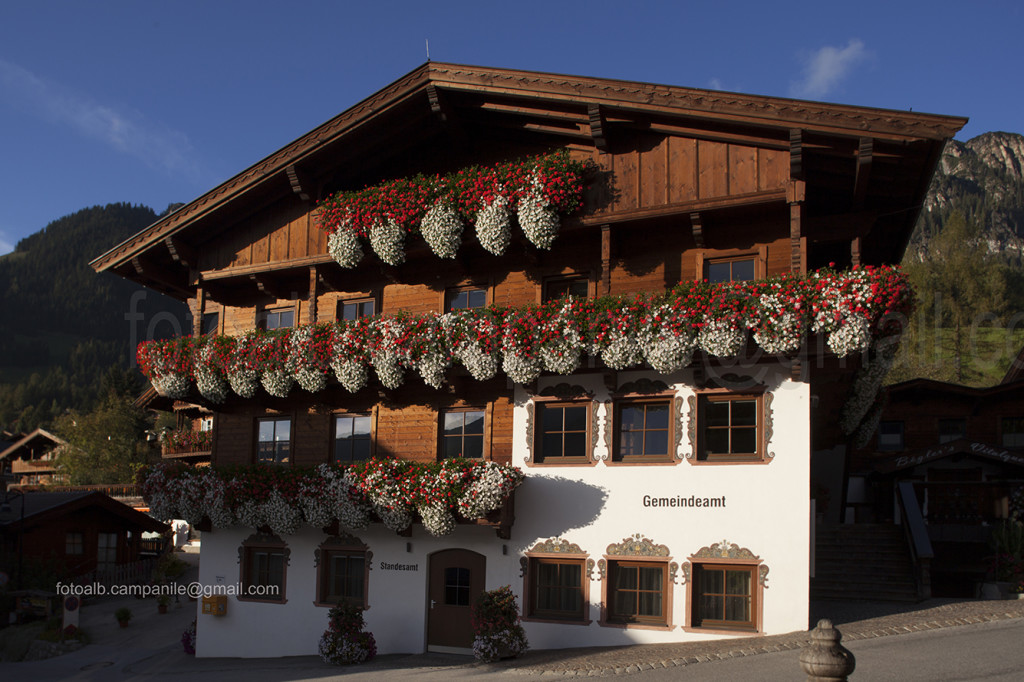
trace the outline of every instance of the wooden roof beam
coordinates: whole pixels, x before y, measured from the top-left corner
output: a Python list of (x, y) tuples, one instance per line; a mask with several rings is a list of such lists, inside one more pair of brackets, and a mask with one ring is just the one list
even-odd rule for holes
[(196, 269), (198, 266), (198, 255), (195, 249), (184, 242), (179, 238), (173, 236), (169, 236), (164, 239), (164, 243), (174, 261), (181, 264), (188, 269)]
[(465, 149), (471, 149), (471, 141), (465, 131), (465, 125), (451, 102), (451, 98), (447, 95), (442, 95), (434, 83), (427, 83), (426, 90), (432, 114), (442, 126), (446, 133), (450, 135), (457, 145)]
[(314, 190), (312, 181), (307, 177), (303, 171), (298, 168), (296, 164), (292, 164), (286, 167), (286, 174), (293, 192), (304, 202), (310, 202), (317, 198), (317, 192)]
[(264, 275), (250, 274), (249, 279), (258, 289), (261, 293), (274, 299), (290, 299), (294, 297), (279, 289), (278, 282)]
[(691, 231), (697, 248), (705, 248), (704, 235), (704, 230), (702, 217), (700, 211), (690, 212)]
[(865, 204), (871, 172), (873, 156), (873, 140), (869, 137), (862, 137), (859, 142), (859, 146), (857, 154), (857, 162), (854, 186), (854, 199), (853, 206), (854, 210), (861, 210)]
[(803, 131), (799, 129), (791, 129), (789, 146), (790, 154), (790, 178), (796, 180), (800, 180), (804, 179), (803, 155)]
[(186, 299), (192, 296), (192, 291), (187, 287), (182, 278), (140, 256), (135, 256), (130, 260), (137, 276), (156, 284), (155, 288), (162, 289), (168, 294)]
[(588, 106), (589, 125), (592, 138), (597, 149), (603, 152), (608, 152), (608, 125), (600, 104), (591, 102)]

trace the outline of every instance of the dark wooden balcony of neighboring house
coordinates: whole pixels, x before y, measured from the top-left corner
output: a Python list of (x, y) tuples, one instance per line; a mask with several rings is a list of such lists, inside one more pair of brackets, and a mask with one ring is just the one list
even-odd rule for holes
[(177, 431), (169, 433), (162, 443), (161, 448), (161, 454), (164, 459), (177, 459), (189, 461), (209, 461), (212, 451), (213, 431)]

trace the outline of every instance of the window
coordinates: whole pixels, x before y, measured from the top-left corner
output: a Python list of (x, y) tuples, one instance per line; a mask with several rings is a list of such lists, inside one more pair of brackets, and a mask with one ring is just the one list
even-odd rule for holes
[(262, 418), (257, 420), (258, 428), (257, 451), (257, 462), (280, 464), (288, 463), (290, 459), (291, 432), (291, 418)]
[(285, 602), (286, 573), (290, 552), (286, 544), (277, 535), (257, 533), (245, 540), (239, 550), (241, 569), (242, 594), (237, 597), (241, 600)]
[(670, 460), (669, 447), (671, 440), (670, 400), (663, 400), (621, 403), (616, 405), (614, 428), (616, 432), (614, 461), (641, 461)]
[(338, 548), (322, 550), (318, 599), (318, 604), (337, 604), (343, 602), (350, 602), (362, 608), (366, 607), (366, 589), (369, 567), (368, 553), (362, 548)]
[(342, 320), (354, 320), (373, 316), (375, 313), (376, 303), (374, 298), (362, 298), (342, 301), (338, 302), (337, 319)]
[(904, 423), (901, 421), (883, 421), (879, 423), (878, 450), (902, 450), (904, 447)]
[(691, 626), (696, 627), (756, 630), (757, 604), (757, 566), (726, 564), (708, 564), (698, 563), (693, 566), (693, 590), (691, 604)]
[(441, 448), (441, 455), (444, 459), (458, 457), (481, 459), (484, 454), (484, 410), (452, 410), (442, 412), (442, 418), (443, 430)]
[(355, 462), (369, 459), (371, 452), (371, 417), (367, 415), (346, 415), (335, 416), (333, 460), (337, 462)]
[(66, 545), (65, 554), (70, 555), (84, 555), (84, 534), (81, 532), (68, 532), (66, 535)]
[(212, 416), (200, 418), (199, 429), (200, 432), (209, 432), (213, 430), (213, 425), (214, 419)]
[(751, 256), (709, 260), (705, 262), (705, 279), (711, 283), (738, 281), (750, 281), (756, 278), (755, 258)]
[(453, 310), (479, 308), (485, 307), (487, 303), (487, 294), (485, 289), (480, 288), (467, 287), (447, 290), (445, 296), (445, 311), (448, 312)]
[(546, 463), (571, 463), (589, 460), (589, 417), (590, 403), (537, 403), (537, 448), (536, 461)]
[(530, 557), (529, 562), (529, 577), (528, 616), (534, 619), (583, 621), (586, 617), (587, 593), (583, 559), (571, 559)]
[(201, 335), (205, 336), (215, 334), (219, 331), (219, 312), (213, 312), (209, 313), (204, 313), (201, 318)]
[(293, 308), (273, 310), (265, 311), (262, 315), (259, 325), (262, 329), (269, 330), (294, 327), (294, 322), (295, 312)]
[(1024, 418), (1018, 417), (1003, 418), (1001, 423), (1002, 443), (1003, 447), (1019, 448), (1024, 447)]
[(698, 420), (700, 424), (700, 440), (697, 460), (702, 461), (739, 461), (760, 459), (762, 455), (761, 418), (762, 395), (710, 394), (699, 397)]
[(553, 278), (544, 282), (544, 288), (542, 298), (543, 302), (557, 300), (571, 296), (571, 297), (583, 299), (589, 298), (589, 280), (583, 276), (572, 276), (568, 277)]
[(941, 444), (961, 439), (966, 437), (966, 420), (962, 418), (954, 418), (950, 419), (939, 419), (939, 443)]
[(444, 604), (451, 606), (470, 606), (470, 569), (461, 567), (448, 567), (444, 569)]
[(113, 568), (117, 563), (117, 547), (118, 533), (98, 533), (97, 548), (97, 569), (102, 570), (108, 568)]
[(669, 625), (667, 590), (667, 567), (666, 563), (620, 560), (609, 562), (609, 570), (606, 600), (606, 620), (611, 623), (633, 623), (655, 625)]

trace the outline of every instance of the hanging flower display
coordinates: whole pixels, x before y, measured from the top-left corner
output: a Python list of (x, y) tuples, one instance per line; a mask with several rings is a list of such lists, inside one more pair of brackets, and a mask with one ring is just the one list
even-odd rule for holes
[(333, 259), (344, 268), (355, 268), (363, 258), (364, 252), (359, 238), (355, 231), (344, 221), (341, 226), (328, 236), (328, 250)]
[(390, 265), (395, 266), (402, 264), (405, 260), (404, 242), (405, 238), (405, 233), (395, 220), (389, 217), (385, 217), (373, 223), (369, 230), (369, 237), (371, 245), (374, 251), (382, 261)]
[[(855, 269), (849, 272), (819, 271), (804, 278), (789, 274), (760, 281), (716, 284), (685, 282), (668, 293), (587, 301), (570, 299), (517, 308), (497, 306), (439, 314), (384, 316), (245, 335), (237, 339), (194, 344), (191, 339), (150, 342), (139, 347), (140, 366), (154, 384), (165, 380), (170, 366), (176, 376), (189, 377), (224, 371), (234, 391), (248, 398), (253, 396), (257, 376), (272, 395), (284, 396), (298, 377), (310, 391), (326, 386), (327, 367), (349, 391), (359, 391), (367, 382), (367, 368), (372, 366), (381, 384), (390, 390), (401, 387), (408, 371), (416, 372), (429, 386), (442, 387), (452, 362), (463, 364), (477, 380), (491, 379), (500, 368), (515, 383), (528, 384), (545, 371), (564, 374), (575, 372), (585, 354), (600, 357), (607, 366), (620, 370), (646, 363), (663, 374), (686, 367), (696, 346), (719, 358), (737, 355), (749, 338), (771, 354), (796, 352), (810, 328), (824, 335), (829, 348), (839, 357), (867, 350), (875, 339), (895, 335), (891, 312), (908, 315), (912, 301), (911, 289), (897, 267)], [(224, 344), (214, 353), (199, 350), (209, 343)]]
[(233, 344), (229, 337), (205, 337), (196, 351), (199, 361), (194, 366), (194, 374), (197, 388), (202, 396), (211, 403), (218, 404), (223, 403), (227, 396), (228, 389), (227, 370)]
[(342, 267), (353, 268), (361, 261), (362, 249), (359, 239), (368, 238), (374, 251), (386, 263), (397, 265), (405, 260), (404, 237), (406, 233), (420, 234), (435, 253), (444, 258), (452, 258), (458, 250), (464, 225), (473, 224), (483, 249), (498, 255), (505, 253), (511, 237), (511, 217), (515, 212), (527, 238), (540, 248), (548, 249), (558, 233), (561, 215), (570, 215), (582, 206), (584, 181), (588, 163), (572, 160), (565, 149), (550, 153), (487, 166), (472, 166), (447, 174), (430, 176), (420, 175), (392, 180), (357, 191), (339, 192), (320, 203), (317, 214), (320, 227), (329, 233), (328, 247), (331, 254)]
[(494, 255), (500, 255), (504, 254), (511, 240), (511, 215), (508, 208), (509, 202), (506, 197), (499, 195), (477, 213), (473, 221), (475, 225), (477, 238), (483, 248)]
[(136, 358), (140, 369), (150, 380), (157, 393), (163, 396), (178, 399), (183, 398), (188, 395), (190, 388), (190, 366), (189, 357), (193, 355), (195, 348), (194, 340), (190, 337), (181, 337), (167, 341), (154, 341), (144, 342), (138, 346)]
[(421, 234), (434, 253), (439, 257), (449, 259), (454, 258), (461, 243), (461, 237), (463, 229), (463, 223), (454, 207), (443, 201), (431, 207), (424, 216), (421, 225)]
[(144, 498), (158, 518), (184, 518), (195, 524), (208, 518), (215, 529), (241, 525), (257, 528), (266, 526), (280, 534), (293, 534), (304, 524), (321, 529), (336, 521), (350, 532), (365, 529), (374, 516), (392, 530), (406, 529), (418, 514), (428, 532), (445, 536), (455, 528), (455, 514), (470, 520), (482, 518), (500, 507), (525, 478), (518, 468), (491, 462), (454, 458), (434, 465), (394, 459), (373, 459), (353, 465), (322, 464), (310, 470), (262, 465), (197, 469), (177, 462), (162, 462), (146, 468), (139, 475)]

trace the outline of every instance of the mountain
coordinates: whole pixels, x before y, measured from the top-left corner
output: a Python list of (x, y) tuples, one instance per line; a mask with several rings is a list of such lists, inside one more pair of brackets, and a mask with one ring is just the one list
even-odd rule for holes
[(1007, 263), (1020, 267), (1024, 264), (1024, 135), (1004, 132), (988, 132), (964, 142), (953, 140), (947, 144), (928, 193), (922, 213), (908, 249), (908, 257), (920, 260), (926, 255), (929, 243), (938, 233), (954, 212), (962, 213), (968, 223), (978, 226), (980, 243), (988, 253)]
[[(180, 303), (109, 274), (97, 275), (87, 262), (155, 221), (159, 217), (151, 208), (122, 203), (87, 208), (54, 221), (40, 231), (19, 241), (14, 251), (0, 258), (0, 319), (5, 321), (0, 339), (0, 427), (22, 431), (47, 424), (67, 409), (90, 410), (109, 389), (133, 390), (137, 382), (129, 369), (133, 364), (135, 345), (149, 334), (148, 323), (163, 311), (172, 314), (187, 330), (187, 308)], [(171, 333), (170, 325), (163, 325), (165, 335)]]

